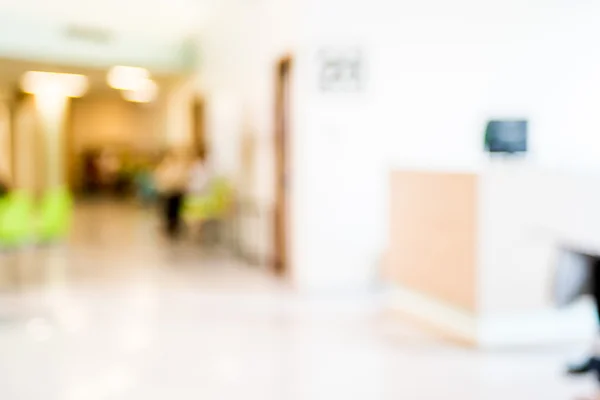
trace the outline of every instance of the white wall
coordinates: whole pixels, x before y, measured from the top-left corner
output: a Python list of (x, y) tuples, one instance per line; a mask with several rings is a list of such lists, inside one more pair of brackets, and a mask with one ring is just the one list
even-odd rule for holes
[[(309, 3), (309, 19), (303, 39), (307, 69), (305, 85), (311, 91), (305, 100), (307, 112), (298, 146), (303, 155), (299, 162), (311, 160), (309, 169), (299, 167), (299, 181), (306, 185), (299, 192), (299, 218), (304, 222), (300, 228), (302, 263), (315, 267), (308, 280), (334, 280), (345, 272), (350, 279), (352, 269), (365, 279), (374, 273), (376, 255), (385, 245), (386, 217), (375, 211), (385, 206), (388, 196), (384, 184), (376, 184), (390, 167), (453, 170), (478, 170), (484, 160), (482, 149), (484, 124), (487, 119), (497, 117), (525, 117), (531, 120), (531, 147), (530, 162), (553, 167), (586, 168), (599, 167), (600, 121), (597, 117), (600, 76), (600, 57), (593, 51), (600, 36), (600, 5), (586, 0), (483, 1), (463, 0), (448, 2), (437, 0), (391, 2), (384, 0), (353, 2), (329, 0)], [(315, 59), (320, 47), (360, 45), (368, 56), (369, 77), (366, 92), (360, 95), (326, 96), (315, 92)], [(337, 152), (339, 160), (334, 167), (329, 155)]]
[[(242, 131), (249, 130), (266, 139), (258, 141), (261, 164), (255, 167), (260, 182), (252, 196), (271, 200), (272, 151), (268, 137), (272, 132), (272, 67), (278, 55), (290, 47), (295, 55), (292, 192), (293, 228), (293, 260), (296, 282), (307, 288), (368, 287), (377, 281), (379, 262), (386, 245), (387, 173), (393, 167), (453, 170), (478, 170), (485, 156), (482, 152), (484, 121), (496, 117), (525, 117), (531, 120), (531, 162), (545, 165), (587, 168), (600, 165), (596, 152), (600, 119), (595, 117), (600, 93), (600, 56), (595, 55), (596, 38), (600, 36), (600, 6), (589, 0), (478, 1), (474, 0), (443, 1), (435, 0), (393, 2), (386, 0), (356, 1), (329, 0), (277, 3), (266, 0), (252, 3), (229, 3), (229, 7), (203, 33), (204, 62), (203, 89), (228, 111), (213, 121), (212, 130), (222, 138), (221, 156), (234, 158)], [(364, 93), (333, 95), (317, 91), (317, 53), (324, 47), (360, 46), (367, 56), (368, 80)], [(297, 24), (288, 26), (290, 10)]]
[[(201, 49), (202, 67), (199, 73), (198, 89), (206, 100), (207, 133), (213, 162), (218, 173), (222, 173), (237, 181), (252, 175), (253, 186), (237, 185), (245, 191), (239, 194), (243, 199), (256, 203), (262, 215), (259, 220), (253, 220), (243, 227), (242, 240), (262, 254), (272, 253), (271, 213), (274, 200), (273, 181), (274, 172), (273, 143), (273, 124), (275, 65), (282, 56), (295, 53), (297, 37), (297, 3), (292, 0), (271, 0), (247, 1), (230, 0), (223, 1), (215, 16), (201, 31), (199, 38)], [(244, 135), (252, 136), (253, 150), (252, 165), (242, 167), (242, 139)]]
[[(385, 195), (386, 174), (383, 147), (386, 131), (382, 129), (377, 108), (372, 39), (372, 2), (347, 2), (331, 0), (322, 2), (314, 1), (306, 2), (305, 21), (300, 37), (298, 75), (295, 88), (300, 108), (297, 115), (296, 134), (293, 139), (293, 214), (294, 260), (296, 279), (300, 287), (312, 290), (354, 291), (372, 288), (378, 282), (378, 270), (383, 252), (386, 229), (384, 219), (386, 202)], [(366, 53), (369, 76), (365, 90), (357, 93), (336, 94), (319, 92), (318, 55), (323, 48), (344, 48), (348, 46), (361, 48)]]
[(483, 124), (490, 117), (527, 117), (531, 120), (532, 160), (543, 164), (582, 167), (600, 164), (593, 149), (599, 144), (596, 134), (600, 124), (595, 116), (598, 96), (600, 57), (592, 49), (597, 45), (600, 28), (595, 22), (600, 14), (600, 5), (589, 1), (541, 0), (527, 1), (486, 1), (460, 0), (449, 3), (436, 0), (393, 4), (382, 1), (374, 5), (379, 11), (371, 33), (375, 55), (372, 75), (375, 80), (376, 100), (381, 117), (380, 125), (389, 131), (389, 159), (393, 165), (470, 169), (480, 165)]
[(177, 148), (193, 145), (193, 130), (192, 109), (195, 93), (195, 88), (193, 79), (185, 79), (168, 89), (164, 99), (165, 107), (165, 142), (168, 148)]
[(220, 157), (227, 160), (228, 169), (238, 168), (241, 135), (246, 132), (256, 137), (258, 160), (264, 164), (255, 166), (258, 175), (264, 175), (251, 195), (265, 201), (272, 198), (272, 184), (267, 175), (271, 173), (273, 123), (275, 66), (280, 57), (296, 51), (296, 3), (292, 0), (264, 0), (247, 2), (234, 0), (224, 1), (215, 18), (201, 31), (200, 38), (203, 65), (200, 75), (200, 85), (208, 104), (209, 137), (214, 140)]
[[(243, 135), (254, 135), (256, 163), (252, 167), (256, 183), (252, 189), (242, 195), (257, 201), (264, 210), (271, 210), (274, 198), (273, 127), (275, 65), (279, 58), (289, 53), (294, 57), (290, 147), (291, 243), (293, 281), (298, 287), (308, 289), (330, 289), (363, 288), (374, 283), (385, 230), (381, 211), (385, 173), (377, 129), (372, 129), (373, 103), (369, 93), (346, 97), (323, 96), (318, 93), (314, 55), (322, 40), (326, 45), (339, 43), (322, 39), (328, 28), (340, 24), (338, 4), (331, 2), (312, 4), (302, 1), (278, 1), (265, 0), (252, 2), (230, 2), (223, 8), (221, 16), (208, 25), (201, 36), (204, 66), (201, 72), (202, 86), (208, 101), (209, 134), (212, 138), (214, 154), (228, 171), (241, 167), (235, 161), (240, 159), (240, 140)], [(263, 251), (270, 252), (270, 219), (265, 215), (260, 226), (246, 226), (246, 237), (262, 237), (265, 241)], [(345, 36), (357, 26), (347, 20), (340, 38), (351, 44), (356, 44)], [(358, 5), (352, 15), (360, 20), (365, 5)], [(349, 4), (343, 4), (344, 13), (348, 12)]]

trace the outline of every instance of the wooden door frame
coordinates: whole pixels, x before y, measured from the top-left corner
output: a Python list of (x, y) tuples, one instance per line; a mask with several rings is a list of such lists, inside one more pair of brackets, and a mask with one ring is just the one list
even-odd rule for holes
[(294, 64), (292, 55), (286, 55), (278, 60), (275, 67), (274, 104), (274, 144), (275, 162), (274, 166), (275, 178), (275, 205), (273, 215), (273, 237), (274, 251), (272, 267), (276, 275), (288, 277), (291, 271), (290, 262), (290, 195), (289, 175), (290, 169), (290, 128), (289, 124), (291, 79)]
[(195, 153), (205, 161), (208, 155), (205, 119), (206, 117), (206, 104), (203, 96), (197, 95), (192, 98), (191, 108), (192, 134), (192, 141)]

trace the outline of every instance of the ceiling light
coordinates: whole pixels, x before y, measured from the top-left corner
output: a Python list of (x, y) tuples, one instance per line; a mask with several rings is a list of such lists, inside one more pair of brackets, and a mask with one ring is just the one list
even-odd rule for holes
[(128, 101), (138, 103), (148, 103), (153, 101), (156, 99), (158, 92), (158, 87), (156, 83), (150, 79), (146, 79), (143, 83), (138, 89), (134, 90), (126, 90), (122, 92), (123, 98)]
[(107, 81), (110, 87), (119, 90), (136, 90), (143, 86), (145, 81), (149, 79), (150, 75), (147, 69), (136, 67), (120, 66), (116, 66), (111, 68), (107, 76)]
[(80, 97), (84, 95), (88, 88), (88, 79), (85, 75), (75, 74), (60, 73), (37, 71), (29, 71), (22, 76), (21, 83), (21, 87), (24, 92), (32, 94), (52, 93), (58, 96), (73, 97)]

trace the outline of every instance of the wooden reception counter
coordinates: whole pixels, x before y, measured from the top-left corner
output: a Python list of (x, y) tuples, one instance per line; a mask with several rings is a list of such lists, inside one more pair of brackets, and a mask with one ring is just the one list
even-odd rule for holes
[(489, 164), (482, 171), (461, 173), (400, 170), (391, 173), (389, 246), (384, 274), (393, 287), (392, 304), (403, 315), (432, 327), (439, 333), (477, 346), (488, 347), (566, 342), (585, 338), (594, 332), (595, 322), (588, 303), (582, 302), (566, 310), (553, 309), (550, 294), (554, 257), (559, 246), (576, 244), (600, 252), (600, 178), (561, 172), (536, 170), (521, 164)]

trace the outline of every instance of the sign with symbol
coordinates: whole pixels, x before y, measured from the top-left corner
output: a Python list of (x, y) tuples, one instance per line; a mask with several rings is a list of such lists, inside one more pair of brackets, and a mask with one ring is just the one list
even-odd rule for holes
[(364, 60), (362, 52), (358, 49), (354, 48), (348, 49), (332, 49), (322, 50), (319, 55), (320, 68), (319, 71), (319, 83), (320, 89), (324, 92), (358, 92), (363, 89), (365, 74)]

